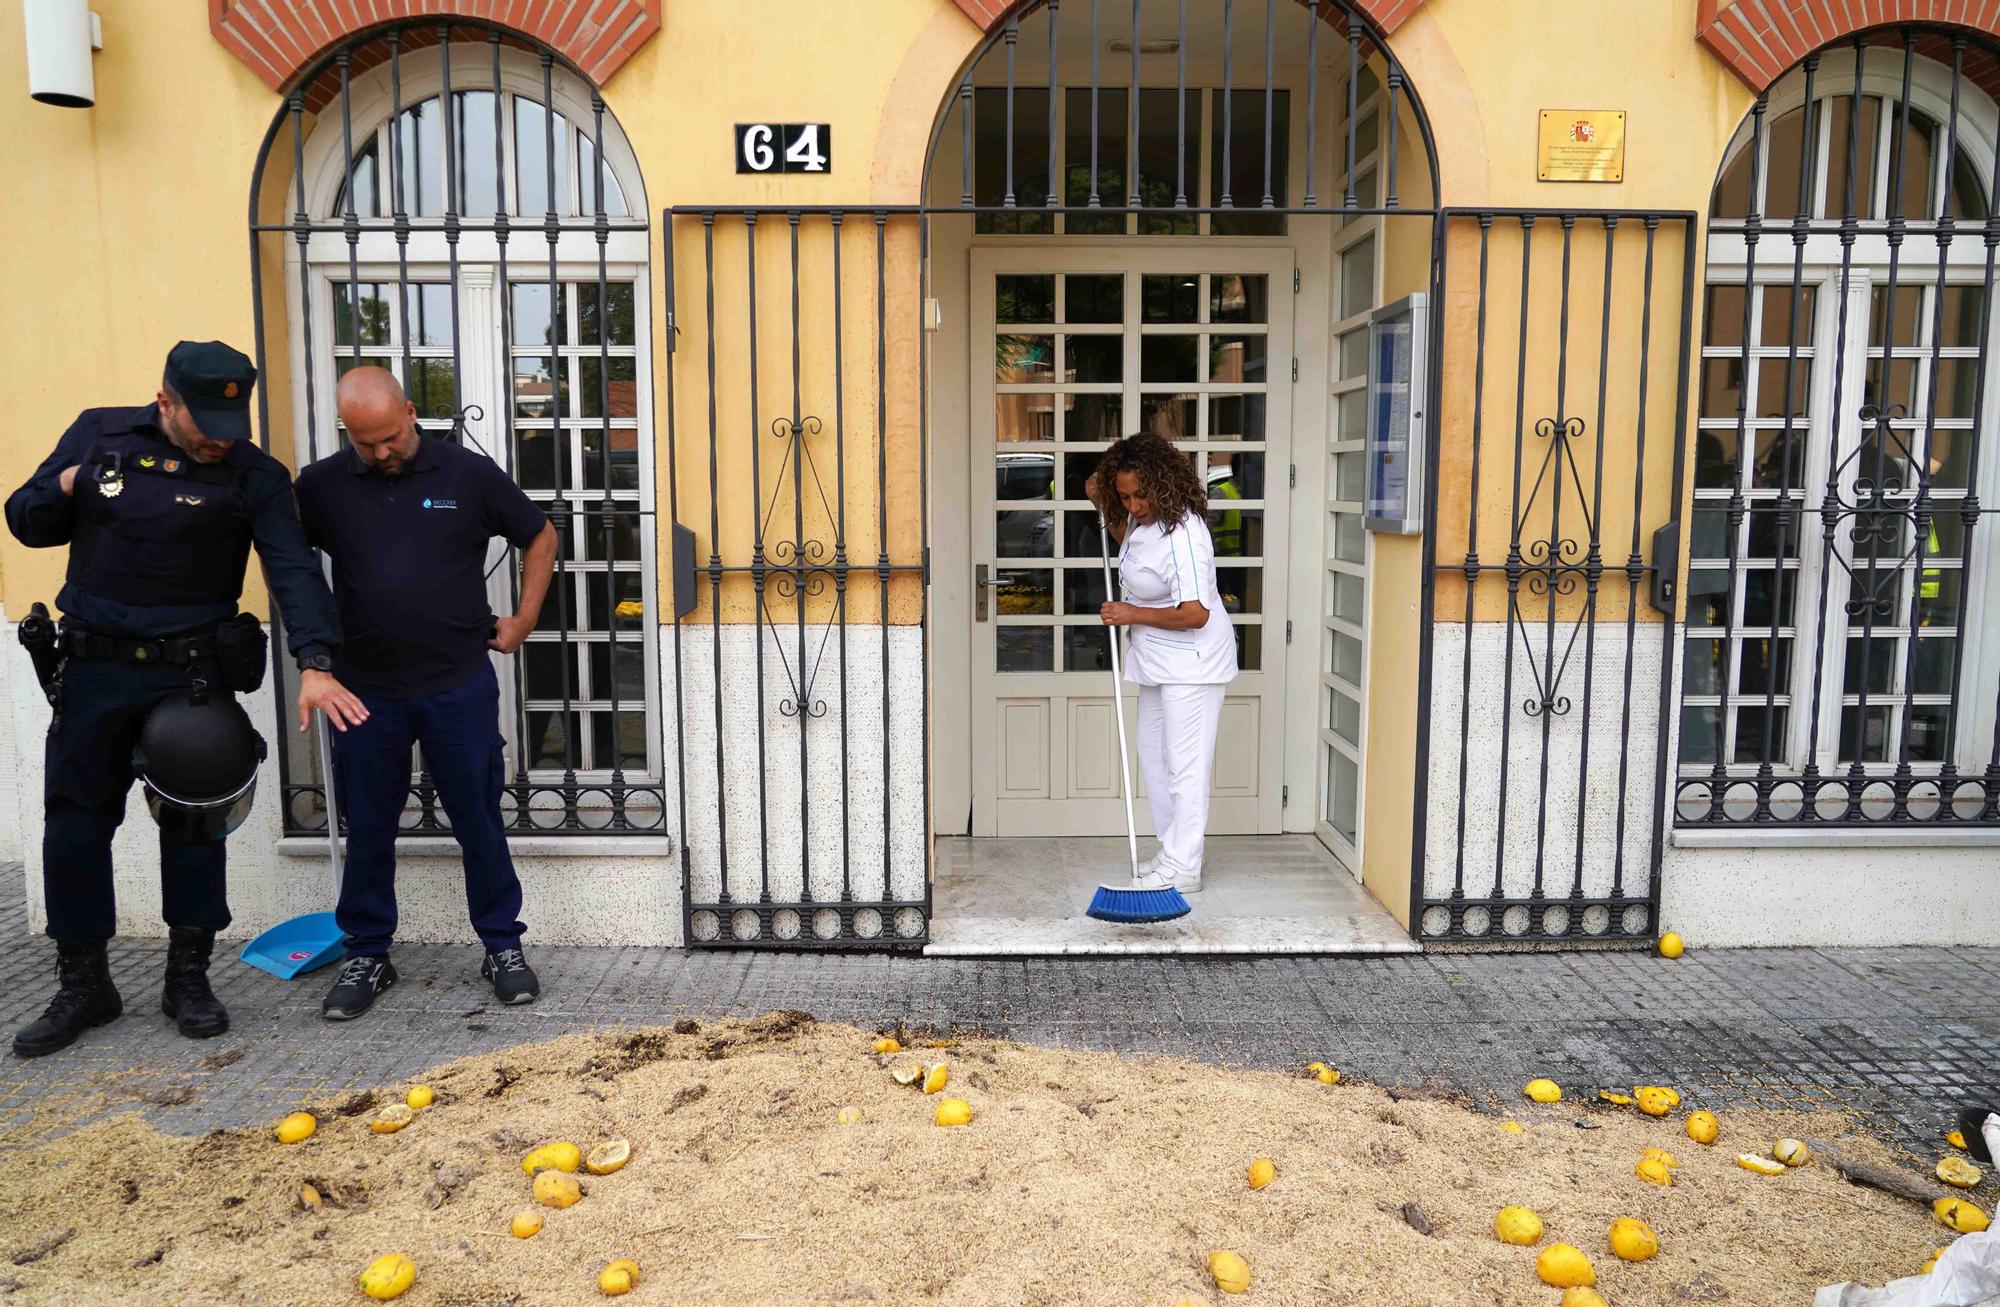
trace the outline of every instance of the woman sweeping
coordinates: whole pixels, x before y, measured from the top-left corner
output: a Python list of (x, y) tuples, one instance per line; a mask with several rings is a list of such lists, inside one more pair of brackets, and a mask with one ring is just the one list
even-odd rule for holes
[(1117, 441), (1107, 449), (1085, 489), (1120, 545), (1118, 560), (1121, 600), (1104, 602), (1100, 616), (1107, 627), (1128, 627), (1124, 678), (1138, 687), (1137, 754), (1160, 847), (1157, 857), (1140, 866), (1137, 888), (1199, 892), (1217, 728), (1226, 686), (1237, 674), (1237, 654), (1230, 621), (1220, 599), (1204, 487), (1192, 462), (1163, 437), (1145, 432)]

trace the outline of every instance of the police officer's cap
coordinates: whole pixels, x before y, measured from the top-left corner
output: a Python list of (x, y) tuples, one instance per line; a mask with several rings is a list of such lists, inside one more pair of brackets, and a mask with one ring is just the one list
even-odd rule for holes
[(221, 341), (181, 341), (169, 352), (165, 370), (165, 382), (179, 397), (203, 435), (211, 440), (228, 441), (248, 439), (251, 434), (249, 410), (251, 392), (258, 374), (250, 358)]

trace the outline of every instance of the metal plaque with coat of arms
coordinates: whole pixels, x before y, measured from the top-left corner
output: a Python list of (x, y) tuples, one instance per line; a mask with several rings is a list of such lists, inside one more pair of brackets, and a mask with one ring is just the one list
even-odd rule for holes
[(1595, 182), (1622, 182), (1625, 156), (1625, 110), (1544, 109), (1540, 112), (1538, 140), (1538, 181)]

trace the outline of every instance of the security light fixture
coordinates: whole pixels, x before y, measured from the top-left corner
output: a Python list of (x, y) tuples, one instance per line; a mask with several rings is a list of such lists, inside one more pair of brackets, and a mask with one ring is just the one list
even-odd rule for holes
[(23, 0), (30, 95), (37, 102), (59, 107), (86, 108), (94, 106), (95, 96), (91, 55), (103, 46), (99, 16), (88, 9), (88, 0)]

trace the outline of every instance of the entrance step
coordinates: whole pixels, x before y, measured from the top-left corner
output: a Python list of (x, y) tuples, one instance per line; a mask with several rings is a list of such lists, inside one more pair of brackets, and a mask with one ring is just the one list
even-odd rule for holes
[[(1190, 897), (1192, 913), (1175, 921), (1137, 926), (1099, 922), (1083, 915), (1098, 883), (1125, 880), (1129, 858), (1122, 838), (943, 838), (936, 841), (937, 877), (929, 956), (1208, 954), (1223, 955), (1415, 953), (1421, 947), (1311, 835), (1215, 837), (1209, 840), (1203, 892)], [(1141, 842), (1141, 858), (1151, 856), (1152, 840)]]

